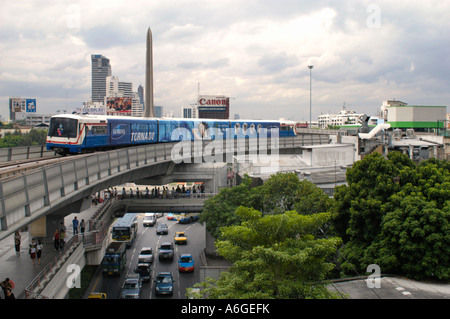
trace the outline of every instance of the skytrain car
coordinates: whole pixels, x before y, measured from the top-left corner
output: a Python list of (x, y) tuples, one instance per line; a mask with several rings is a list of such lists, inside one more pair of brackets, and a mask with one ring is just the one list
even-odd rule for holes
[(230, 135), (226, 138), (251, 138), (258, 137), (261, 135), (265, 137), (271, 137), (272, 130), (280, 131), (280, 122), (276, 121), (252, 120), (234, 120), (230, 122)]
[(56, 115), (51, 117), (47, 140), (47, 150), (53, 150), (62, 155), (79, 153), (110, 149), (119, 147), (151, 143), (156, 143), (158, 135), (158, 121), (155, 119), (135, 118), (129, 117), (111, 117), (95, 115)]
[(158, 120), (149, 118), (116, 117), (108, 117), (109, 134), (110, 138), (108, 146), (113, 147), (117, 146), (134, 145), (153, 143), (156, 143), (158, 139)]
[(47, 149), (56, 151), (59, 154), (64, 155), (70, 153), (80, 153), (87, 147), (95, 148), (103, 146), (108, 143), (107, 132), (107, 120), (106, 116), (86, 116), (74, 115), (56, 115), (51, 117), (47, 138)]
[(296, 131), (297, 126), (295, 121), (283, 120), (281, 121), (280, 122), (280, 137), (289, 137), (296, 136), (297, 134), (297, 129)]
[(272, 129), (278, 130), (280, 137), (296, 136), (295, 122), (287, 121), (269, 121), (247, 120), (230, 121), (226, 120), (202, 119), (147, 118), (89, 115), (71, 115), (56, 115), (51, 117), (47, 140), (47, 149), (52, 150), (62, 155), (89, 152), (150, 143), (159, 143), (186, 140), (212, 140), (218, 138), (242, 138), (271, 137)]

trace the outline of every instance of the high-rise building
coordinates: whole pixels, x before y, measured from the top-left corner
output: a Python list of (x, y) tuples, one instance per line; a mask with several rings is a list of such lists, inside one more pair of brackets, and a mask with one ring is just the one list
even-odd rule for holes
[(192, 104), (188, 106), (184, 106), (181, 108), (182, 118), (198, 118), (198, 105), (196, 104)]
[(144, 104), (144, 89), (142, 85), (139, 85), (138, 89), (137, 91), (139, 96), (140, 102), (143, 106)]
[(104, 103), (104, 99), (106, 95), (106, 78), (111, 75), (111, 67), (109, 59), (101, 55), (97, 54), (91, 55), (92, 69), (92, 95), (91, 97), (93, 102), (97, 102)]
[(132, 82), (121, 82), (117, 76), (110, 76), (106, 77), (106, 87), (105, 96), (108, 97), (128, 97), (132, 98), (133, 96), (132, 86)]

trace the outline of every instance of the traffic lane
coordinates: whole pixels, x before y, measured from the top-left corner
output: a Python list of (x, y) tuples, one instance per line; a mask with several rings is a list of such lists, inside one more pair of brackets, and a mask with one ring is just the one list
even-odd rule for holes
[[(150, 227), (144, 227), (141, 221), (139, 225), (136, 239), (132, 246), (127, 249), (127, 261), (125, 269), (120, 276), (112, 277), (109, 276), (103, 277), (100, 271), (94, 281), (93, 287), (88, 290), (91, 292), (102, 292), (106, 293), (108, 299), (119, 299), (122, 286), (127, 275), (133, 274), (137, 264), (139, 253), (143, 247), (153, 247), (154, 259), (151, 268), (151, 277), (150, 282), (143, 283), (141, 295), (140, 299), (167, 298), (185, 298), (185, 294), (186, 288), (191, 287), (199, 281), (199, 267), (202, 265), (200, 255), (203, 248), (205, 235), (204, 230), (204, 226), (197, 222), (190, 224), (181, 224), (174, 220), (168, 220), (164, 217), (160, 217), (157, 222), (163, 222), (167, 224), (169, 229), (168, 235), (156, 235), (156, 226)], [(172, 262), (167, 261), (159, 262), (158, 257), (158, 248), (160, 243), (165, 241), (174, 242), (174, 237), (176, 231), (185, 231), (188, 241), (188, 245), (174, 245), (174, 258)], [(157, 272), (168, 271), (173, 273), (175, 281), (174, 286), (174, 294), (171, 296), (155, 296), (153, 279), (154, 280)], [(188, 253), (192, 254), (195, 261), (195, 269), (194, 273), (179, 273), (177, 260), (181, 253)]]
[[(152, 231), (152, 227), (143, 227), (142, 220), (143, 215), (138, 215), (139, 224), (136, 239), (131, 247), (126, 249), (127, 259), (126, 265), (120, 276), (103, 276), (101, 271), (97, 271), (97, 276), (93, 279), (93, 283), (89, 289), (89, 292), (101, 292), (106, 293), (108, 299), (119, 299), (120, 297), (121, 289), (127, 275), (133, 274), (137, 264), (139, 253), (143, 247), (151, 246), (155, 251), (156, 245), (156, 236), (151, 236)], [(147, 285), (148, 287), (150, 283), (144, 283), (142, 292), (145, 294)]]
[(193, 287), (194, 285), (200, 281), (200, 273), (199, 269), (202, 265), (202, 261), (200, 256), (205, 244), (205, 235), (204, 226), (197, 222), (193, 222), (195, 223), (183, 225), (178, 223), (178, 229), (173, 229), (176, 231), (183, 231), (183, 227), (185, 228), (184, 231), (187, 238), (187, 243), (185, 246), (184, 244), (176, 245), (177, 255), (177, 261), (181, 254), (191, 254), (194, 260), (194, 272), (190, 273), (180, 273), (178, 270), (178, 263), (176, 264), (177, 270), (176, 270), (179, 280), (179, 288), (180, 294), (179, 299), (186, 299), (185, 293), (187, 288)]
[(126, 265), (124, 269), (118, 277), (118, 275), (112, 276), (104, 276), (100, 270), (96, 278), (95, 277), (96, 282), (92, 288), (92, 292), (102, 292), (106, 293), (108, 299), (119, 299), (120, 297), (121, 288), (128, 274), (133, 274), (136, 267), (137, 262), (139, 253), (145, 242), (140, 240), (144, 235), (147, 231), (147, 229), (142, 227), (138, 227), (136, 239), (131, 247), (126, 249), (126, 253), (127, 259)]
[[(199, 272), (199, 268), (201, 264), (200, 254), (204, 244), (204, 226), (197, 222), (190, 224), (181, 224), (175, 221), (168, 221), (169, 231), (169, 235), (160, 235), (158, 242), (158, 247), (161, 242), (167, 241), (174, 242), (174, 236), (177, 231), (184, 231), (187, 238), (187, 245), (174, 245), (174, 257), (173, 261), (159, 261), (156, 255), (156, 261), (154, 269), (154, 279), (158, 272), (172, 272), (175, 281), (173, 295), (164, 296), (156, 295), (154, 291), (154, 283), (152, 282), (151, 298), (174, 298), (181, 299), (186, 298), (185, 295), (186, 288), (191, 287), (200, 280)], [(188, 253), (192, 254), (195, 261), (195, 269), (193, 273), (179, 273), (178, 268), (178, 258), (183, 253)]]

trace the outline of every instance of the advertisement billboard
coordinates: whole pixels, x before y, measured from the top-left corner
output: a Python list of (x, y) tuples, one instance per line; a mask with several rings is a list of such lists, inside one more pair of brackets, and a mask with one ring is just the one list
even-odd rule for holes
[(224, 96), (220, 95), (200, 95), (198, 98), (198, 103), (199, 107), (225, 107), (229, 106), (229, 97)]
[(201, 118), (224, 119), (229, 119), (229, 102), (230, 98), (222, 95), (200, 95), (198, 98), (198, 113), (199, 111), (198, 117)]
[(95, 106), (83, 106), (83, 108), (79, 111), (83, 114), (104, 115), (106, 115), (106, 109), (105, 107)]
[(107, 100), (107, 106), (106, 108), (107, 114), (116, 115), (131, 115), (132, 109), (132, 98), (130, 97), (108, 97)]
[(31, 113), (36, 113), (36, 99), (26, 99), (26, 112)]
[(26, 110), (26, 99), (20, 98), (10, 98), (10, 111), (13, 113), (25, 112)]

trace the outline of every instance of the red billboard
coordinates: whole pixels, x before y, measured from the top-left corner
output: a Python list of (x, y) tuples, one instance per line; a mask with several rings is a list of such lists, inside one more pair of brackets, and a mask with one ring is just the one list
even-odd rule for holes
[(107, 100), (107, 106), (106, 108), (107, 114), (112, 115), (130, 115), (132, 111), (132, 98), (130, 97), (108, 97)]

